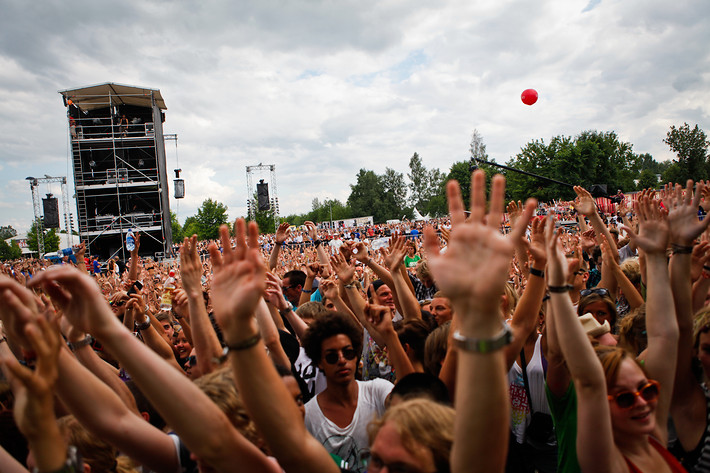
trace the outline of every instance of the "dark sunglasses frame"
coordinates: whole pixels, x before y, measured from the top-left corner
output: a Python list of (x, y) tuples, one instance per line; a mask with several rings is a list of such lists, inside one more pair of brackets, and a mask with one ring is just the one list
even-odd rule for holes
[(352, 360), (356, 358), (357, 354), (353, 347), (348, 347), (341, 350), (335, 351), (331, 351), (325, 354), (323, 358), (325, 362), (332, 365), (337, 364), (340, 358), (341, 353), (346, 360)]
[(584, 289), (580, 291), (580, 296), (584, 297), (593, 294), (599, 295), (604, 297), (605, 296), (609, 296), (610, 294), (607, 288), (595, 288), (593, 289)]
[(641, 397), (644, 401), (649, 402), (656, 400), (660, 394), (660, 384), (654, 380), (649, 380), (647, 384), (642, 387), (637, 391), (630, 391), (628, 390), (622, 391), (613, 395), (608, 395), (608, 399), (615, 402), (620, 409), (631, 409), (636, 403), (636, 398)]
[(119, 301), (110, 301), (110, 306), (115, 307), (120, 307), (126, 304), (126, 300), (121, 300)]

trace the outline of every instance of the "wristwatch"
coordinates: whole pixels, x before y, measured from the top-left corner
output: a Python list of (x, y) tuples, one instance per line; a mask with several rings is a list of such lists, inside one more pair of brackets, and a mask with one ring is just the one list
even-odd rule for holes
[(293, 305), (290, 301), (287, 301), (287, 307), (284, 309), (279, 310), (280, 315), (284, 316), (293, 310), (294, 306)]
[(83, 339), (75, 342), (68, 342), (68, 344), (67, 344), (71, 351), (76, 351), (76, 349), (89, 345), (93, 343), (94, 339), (90, 334), (87, 334)]
[(505, 323), (500, 333), (493, 338), (489, 339), (477, 339), (464, 336), (458, 330), (453, 333), (453, 342), (456, 347), (470, 352), (479, 353), (487, 353), (498, 350), (511, 343), (513, 338), (511, 329)]

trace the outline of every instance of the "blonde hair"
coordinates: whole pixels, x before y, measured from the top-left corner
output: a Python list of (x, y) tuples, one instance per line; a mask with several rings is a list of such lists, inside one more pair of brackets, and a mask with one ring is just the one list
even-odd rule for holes
[(90, 466), (92, 473), (136, 473), (136, 470), (131, 466), (131, 461), (128, 457), (118, 456), (118, 451), (113, 446), (94, 435), (90, 434), (78, 420), (72, 415), (68, 415), (58, 419), (57, 422), (61, 432), (67, 440), (69, 444), (75, 446), (81, 455), (84, 462)]
[(646, 320), (646, 305), (644, 303), (622, 319), (619, 324), (619, 345), (637, 356), (647, 347)]
[(504, 294), (506, 297), (506, 312), (503, 314), (504, 318), (508, 318), (510, 316), (514, 313), (516, 308), (519, 301), (519, 295), (516, 290), (514, 285), (510, 282), (506, 282), (504, 289)]
[(450, 320), (431, 332), (427, 337), (425, 342), (423, 363), (427, 371), (433, 375), (438, 376), (441, 369), (441, 364), (445, 358), (448, 344), (448, 338), (451, 325)]
[(316, 319), (320, 317), (329, 313), (329, 312), (324, 305), (324, 303), (316, 301), (308, 301), (298, 307), (296, 314), (302, 319)]
[(700, 334), (706, 332), (710, 326), (710, 306), (705, 306), (695, 314), (694, 318), (693, 337), (693, 346), (697, 349), (699, 345), (699, 340)]
[(382, 417), (371, 422), (368, 428), (369, 439), (371, 446), (380, 429), (388, 422), (399, 434), (404, 448), (418, 459), (423, 462), (422, 453), (423, 448), (429, 449), (433, 457), (437, 472), (451, 471), (449, 460), (454, 438), (454, 420), (455, 412), (453, 408), (444, 405), (424, 398), (418, 398), (405, 401), (389, 408)]
[(255, 425), (248, 413), (238, 394), (232, 372), (228, 365), (210, 373), (205, 375), (196, 380), (195, 383), (220, 409), (229, 419), (232, 424), (245, 438), (264, 451), (265, 451), (265, 443), (258, 433)]
[(625, 260), (620, 264), (620, 269), (624, 274), (630, 281), (630, 282), (636, 286), (642, 283), (641, 275), (641, 271), (638, 257), (633, 257)]

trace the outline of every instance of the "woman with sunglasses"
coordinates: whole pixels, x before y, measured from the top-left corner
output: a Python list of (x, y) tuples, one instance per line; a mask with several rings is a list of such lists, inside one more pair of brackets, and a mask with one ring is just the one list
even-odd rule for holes
[(575, 314), (566, 286), (568, 266), (559, 244), (553, 220), (549, 220), (546, 233), (551, 311), (547, 329), (556, 331), (561, 350), (573, 380), (577, 398), (577, 453), (580, 469), (585, 472), (680, 472), (685, 471), (665, 447), (668, 438), (667, 425), (675, 368), (678, 334), (673, 307), (665, 251), (668, 242), (669, 228), (667, 214), (660, 209), (658, 202), (644, 195), (638, 203), (640, 230), (638, 235), (628, 228), (626, 230), (646, 254), (648, 275), (647, 328), (649, 342), (643, 367), (632, 355), (619, 348), (605, 347), (595, 352)]

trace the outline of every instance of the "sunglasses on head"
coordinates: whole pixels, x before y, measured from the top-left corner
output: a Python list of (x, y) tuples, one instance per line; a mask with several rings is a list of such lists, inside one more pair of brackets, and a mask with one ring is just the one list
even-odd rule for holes
[(609, 291), (605, 288), (595, 288), (593, 289), (585, 289), (580, 291), (580, 295), (583, 297), (593, 294), (599, 295), (602, 296), (609, 296)]
[(325, 354), (323, 358), (329, 364), (335, 364), (339, 361), (341, 352), (343, 356), (346, 360), (351, 360), (355, 359), (357, 355), (355, 351), (352, 347), (348, 347), (341, 350), (335, 351), (330, 351)]
[(622, 409), (630, 409), (635, 405), (637, 397), (641, 397), (644, 401), (649, 402), (658, 399), (660, 386), (658, 382), (654, 380), (649, 380), (647, 384), (642, 387), (637, 391), (622, 391), (613, 395), (608, 395), (608, 399), (611, 401), (615, 401), (618, 407)]

